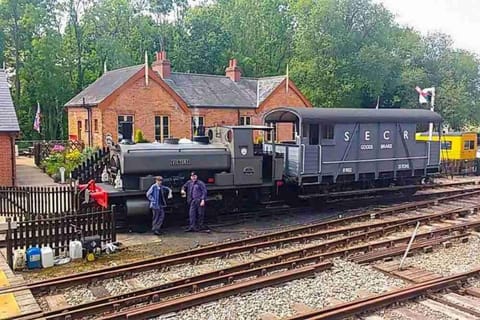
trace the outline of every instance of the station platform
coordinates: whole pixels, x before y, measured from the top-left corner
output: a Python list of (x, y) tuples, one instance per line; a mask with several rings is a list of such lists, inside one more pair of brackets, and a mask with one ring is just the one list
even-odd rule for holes
[(20, 286), (26, 283), (22, 276), (15, 275), (8, 265), (4, 256), (4, 253), (0, 253), (0, 319), (10, 319), (8, 318), (30, 315), (41, 312), (41, 310), (30, 290), (26, 289), (18, 290), (8, 290), (9, 287), (14, 286)]
[(35, 164), (33, 158), (20, 156), (16, 158), (16, 173), (17, 177), (16, 186), (54, 186), (59, 184), (54, 182), (52, 178), (50, 177), (39, 168)]

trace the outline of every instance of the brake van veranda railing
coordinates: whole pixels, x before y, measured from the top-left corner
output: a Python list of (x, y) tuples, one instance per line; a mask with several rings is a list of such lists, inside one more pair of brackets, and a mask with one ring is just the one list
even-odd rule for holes
[(11, 217), (13, 221), (20, 221), (29, 220), (37, 217), (50, 218), (60, 213), (77, 212), (81, 205), (78, 191), (74, 186), (66, 186), (18, 186), (14, 187), (4, 186), (0, 186), (0, 216), (7, 217)]

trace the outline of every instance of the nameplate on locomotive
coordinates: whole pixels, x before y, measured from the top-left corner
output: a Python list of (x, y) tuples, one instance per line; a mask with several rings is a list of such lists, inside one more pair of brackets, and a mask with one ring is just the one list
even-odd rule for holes
[(170, 161), (170, 165), (173, 166), (181, 166), (190, 165), (190, 159), (173, 159), (171, 160)]

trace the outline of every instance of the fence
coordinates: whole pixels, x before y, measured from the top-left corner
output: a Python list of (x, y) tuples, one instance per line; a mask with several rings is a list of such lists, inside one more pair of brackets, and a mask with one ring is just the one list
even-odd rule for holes
[(97, 182), (101, 182), (101, 176), (104, 169), (110, 160), (110, 153), (108, 148), (104, 148), (96, 151), (92, 155), (76, 168), (72, 172), (72, 178), (79, 181), (80, 184), (84, 184), (91, 180), (95, 180)]
[(87, 236), (100, 235), (102, 243), (112, 242), (116, 242), (115, 221), (112, 211), (100, 211), (96, 208), (92, 208), (86, 212), (73, 214), (72, 213), (60, 214), (53, 218), (39, 218), (26, 221), (20, 221), (12, 222), (11, 218), (7, 218), (7, 224), (5, 240), (3, 244), (7, 250), (7, 260), (10, 266), (13, 267), (13, 253), (15, 249), (25, 249), (36, 246), (40, 247), (48, 245), (54, 250), (56, 256), (66, 251), (71, 240), (80, 239)]
[(49, 141), (42, 141), (34, 143), (33, 148), (34, 159), (35, 165), (39, 166), (43, 160), (51, 154), (54, 147), (59, 145), (63, 147), (68, 151), (78, 150), (82, 152), (84, 148), (84, 144), (80, 141), (66, 140), (51, 140)]
[(11, 217), (13, 221), (19, 221), (30, 220), (36, 217), (50, 218), (60, 213), (77, 212), (80, 208), (80, 198), (76, 188), (71, 186), (52, 186), (48, 187), (28, 186), (8, 187), (4, 186), (0, 186), (0, 215), (7, 217)]

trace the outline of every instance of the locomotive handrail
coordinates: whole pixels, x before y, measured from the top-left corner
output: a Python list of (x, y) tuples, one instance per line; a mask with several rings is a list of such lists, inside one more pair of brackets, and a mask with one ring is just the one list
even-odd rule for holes
[(318, 173), (321, 173), (322, 169), (322, 149), (321, 145), (318, 145), (319, 152), (318, 155), (318, 161), (319, 165), (318, 169)]
[(300, 174), (304, 174), (305, 170), (305, 144), (301, 144), (300, 146), (302, 150), (302, 169), (300, 173)]
[[(198, 148), (178, 149), (152, 149), (148, 148), (150, 149), (137, 149), (127, 150), (126, 153), (144, 152), (147, 151), (166, 151), (179, 152), (179, 153), (183, 151), (207, 151), (203, 148)], [(217, 150), (225, 151), (229, 151), (230, 150), (226, 147), (219, 147), (216, 149), (207, 149), (207, 150), (212, 151)]]

